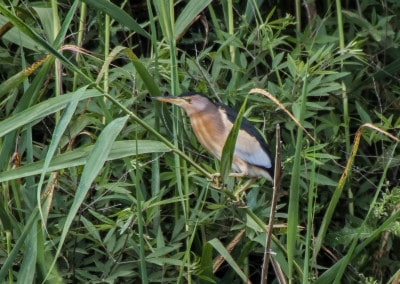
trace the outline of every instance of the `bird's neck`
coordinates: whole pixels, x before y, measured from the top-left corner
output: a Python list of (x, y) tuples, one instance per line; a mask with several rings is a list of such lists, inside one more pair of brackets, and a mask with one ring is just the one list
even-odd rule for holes
[(201, 111), (196, 112), (192, 113), (189, 115), (192, 126), (195, 130), (200, 127), (203, 128), (207, 129), (210, 131), (219, 131), (219, 132), (223, 131), (223, 125), (221, 125), (221, 121), (220, 114), (217, 107), (213, 105), (208, 108)]

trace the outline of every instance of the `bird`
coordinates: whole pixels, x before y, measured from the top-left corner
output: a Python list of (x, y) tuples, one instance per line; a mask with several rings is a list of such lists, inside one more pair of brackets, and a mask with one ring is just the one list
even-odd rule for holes
[[(206, 95), (196, 92), (190, 91), (185, 92), (178, 96), (165, 96), (155, 97), (156, 100), (173, 104), (182, 108), (186, 113), (190, 120), (193, 131), (199, 143), (207, 150), (218, 159), (221, 160), (223, 148), (229, 134), (238, 115), (236, 111), (228, 106), (221, 103), (213, 103)], [(232, 164), (233, 176), (254, 178), (263, 177), (270, 181), (273, 181), (274, 175), (274, 161), (266, 141), (255, 127), (243, 116), (234, 150)]]

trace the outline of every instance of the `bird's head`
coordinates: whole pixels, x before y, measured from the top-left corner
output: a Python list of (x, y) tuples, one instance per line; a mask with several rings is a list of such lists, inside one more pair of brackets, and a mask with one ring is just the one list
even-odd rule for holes
[(204, 111), (215, 105), (207, 98), (203, 95), (199, 93), (191, 92), (181, 94), (180, 96), (173, 96), (155, 97), (158, 101), (171, 103), (181, 107), (185, 110), (188, 116), (190, 116), (193, 114)]

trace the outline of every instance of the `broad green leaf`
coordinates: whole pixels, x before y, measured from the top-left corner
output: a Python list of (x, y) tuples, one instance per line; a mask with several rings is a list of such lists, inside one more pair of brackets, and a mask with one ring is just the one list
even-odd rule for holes
[(212, 255), (212, 245), (208, 242), (206, 242), (203, 246), (202, 254), (201, 258), (200, 267), (201, 275), (202, 277), (206, 277), (210, 279), (213, 279), (214, 274), (213, 276)]
[(80, 220), (83, 224), (85, 227), (87, 231), (92, 237), (94, 239), (100, 243), (101, 243), (101, 239), (100, 234), (98, 230), (94, 224), (89, 220), (83, 216), (82, 217), (81, 215)]
[(183, 265), (183, 264), (182, 260), (176, 259), (169, 257), (159, 257), (155, 258), (147, 258), (146, 260), (147, 262), (156, 264), (159, 266), (161, 266), (170, 265), (179, 267)]
[(39, 18), (43, 28), (44, 34), (49, 42), (52, 42), (54, 35), (54, 31), (58, 25), (60, 24), (55, 21), (59, 21), (59, 18), (55, 19), (51, 7), (38, 7), (32, 6), (33, 9), (37, 14)]
[(180, 246), (179, 244), (175, 244), (171, 246), (160, 247), (158, 248), (153, 252), (146, 256), (146, 258), (157, 258), (171, 254), (179, 248)]
[(361, 119), (361, 122), (364, 123), (372, 123), (372, 120), (370, 116), (366, 110), (364, 109), (360, 103), (356, 101), (356, 106), (357, 112)]
[(325, 85), (323, 85), (316, 89), (308, 93), (308, 96), (314, 96), (318, 97), (327, 96), (332, 92), (341, 90), (341, 84), (333, 82), (323, 86)]

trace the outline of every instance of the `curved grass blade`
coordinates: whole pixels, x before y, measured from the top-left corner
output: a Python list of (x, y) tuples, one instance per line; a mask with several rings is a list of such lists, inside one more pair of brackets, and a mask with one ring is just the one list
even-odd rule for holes
[[(163, 143), (158, 141), (144, 140), (129, 140), (125, 141), (115, 141), (112, 146), (110, 151), (106, 158), (106, 161), (118, 159), (135, 155), (150, 153), (168, 152), (172, 150)], [(48, 167), (46, 172), (56, 171), (62, 169), (84, 165), (87, 163), (89, 154), (93, 151), (94, 146), (89, 146), (85, 147), (81, 147), (72, 151), (61, 154), (53, 157)], [(44, 165), (44, 161), (39, 161), (15, 169), (0, 173), (0, 182), (2, 182), (39, 174), (43, 171)]]
[(240, 268), (233, 258), (223, 245), (218, 239), (213, 239), (208, 242), (209, 243), (210, 243), (226, 261), (234, 270), (238, 275), (244, 282), (242, 283), (248, 283), (248, 278)]
[(79, 91), (70, 93), (59, 97), (51, 98), (45, 101), (35, 105), (15, 115), (0, 122), (0, 137), (1, 137), (31, 122), (33, 122), (51, 114), (60, 110), (66, 107), (66, 105), (78, 97), (82, 100), (93, 97), (101, 96), (102, 94), (93, 89), (86, 91), (82, 96)]
[[(52, 137), (44, 162), (41, 172), (41, 174), (36, 193), (37, 203), (40, 204), (41, 197), (42, 191), (42, 186), (44, 182), (46, 173), (53, 157), (56, 151), (60, 141), (72, 118), (74, 114), (79, 102), (84, 94), (87, 86), (84, 87), (74, 92), (77, 95), (73, 97), (75, 98), (69, 102), (66, 108), (58, 122), (54, 130)], [(43, 224), (46, 224), (47, 217), (45, 217), (40, 206), (39, 210)]]

